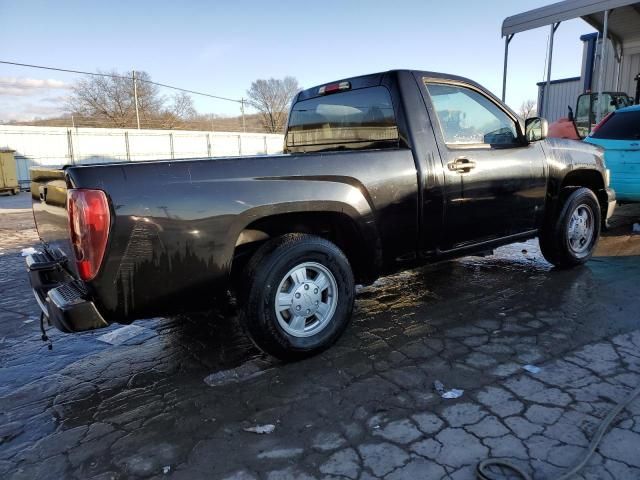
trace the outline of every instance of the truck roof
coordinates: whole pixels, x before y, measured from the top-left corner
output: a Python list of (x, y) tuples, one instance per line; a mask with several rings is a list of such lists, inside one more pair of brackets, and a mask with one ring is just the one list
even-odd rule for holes
[(616, 113), (622, 112), (622, 113), (626, 112), (635, 111), (640, 111), (640, 104), (636, 105), (635, 105), (624, 107), (620, 109), (616, 110)]
[[(476, 82), (470, 79), (456, 75), (438, 72), (410, 69), (393, 69), (393, 70), (351, 77), (334, 80), (326, 83), (317, 85), (300, 91), (294, 99), (293, 103), (303, 100), (314, 98), (320, 96), (319, 88), (325, 85), (333, 84), (343, 82), (350, 82), (351, 86), (351, 90), (368, 87), (377, 86), (381, 84), (385, 76), (396, 76), (404, 74), (414, 75), (432, 78), (458, 81), (469, 84), (493, 97), (497, 101), (502, 103), (494, 94)], [(509, 109), (514, 115), (516, 114)]]
[(351, 89), (363, 88), (380, 85), (385, 76), (395, 76), (403, 73), (412, 75), (416, 74), (420, 76), (445, 79), (464, 82), (486, 91), (484, 87), (472, 80), (467, 78), (447, 73), (407, 69), (395, 69), (386, 71), (368, 74), (334, 80), (305, 89), (299, 92), (296, 98), (296, 101), (312, 98), (319, 96), (318, 89), (324, 85), (349, 81), (351, 84)]

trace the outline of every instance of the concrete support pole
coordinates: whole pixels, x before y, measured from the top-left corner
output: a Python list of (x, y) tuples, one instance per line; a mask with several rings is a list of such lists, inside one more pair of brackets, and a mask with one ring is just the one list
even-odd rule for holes
[(602, 118), (602, 95), (604, 83), (604, 72), (607, 56), (608, 25), (609, 10), (605, 10), (604, 15), (603, 33), (602, 36), (600, 52), (600, 58), (598, 82), (598, 92), (596, 110), (596, 123), (599, 123)]

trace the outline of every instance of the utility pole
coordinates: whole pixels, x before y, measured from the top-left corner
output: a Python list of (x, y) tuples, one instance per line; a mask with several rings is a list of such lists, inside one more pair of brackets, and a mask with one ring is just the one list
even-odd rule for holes
[(139, 114), (138, 99), (137, 90), (136, 73), (134, 69), (132, 72), (133, 81), (134, 93), (134, 98), (136, 115), (137, 125), (137, 129), (140, 130), (140, 123)]
[(246, 133), (245, 113), (244, 105), (245, 103), (245, 99), (243, 97), (241, 100), (241, 108), (242, 120), (242, 124), (243, 132)]

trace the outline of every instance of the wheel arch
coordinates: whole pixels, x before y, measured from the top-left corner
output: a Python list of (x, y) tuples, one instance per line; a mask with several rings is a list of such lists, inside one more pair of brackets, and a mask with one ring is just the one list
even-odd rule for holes
[(564, 201), (571, 192), (579, 188), (588, 188), (593, 192), (598, 200), (600, 208), (601, 218), (605, 221), (607, 213), (608, 203), (605, 181), (602, 174), (599, 170), (591, 168), (580, 168), (569, 171), (563, 178), (561, 182), (557, 185), (557, 190), (550, 199), (552, 208), (547, 208), (548, 219), (553, 219), (560, 210)]
[(317, 235), (334, 243), (344, 252), (350, 264), (357, 282), (369, 283), (378, 277), (382, 261), (380, 241), (374, 222), (366, 217), (372, 217), (372, 213), (363, 216), (349, 205), (338, 208), (327, 208), (325, 204), (322, 209), (312, 210), (302, 210), (289, 207), (286, 211), (276, 212), (253, 219), (240, 230), (236, 239), (231, 268), (233, 276), (237, 272), (264, 241), (291, 233), (303, 233)]

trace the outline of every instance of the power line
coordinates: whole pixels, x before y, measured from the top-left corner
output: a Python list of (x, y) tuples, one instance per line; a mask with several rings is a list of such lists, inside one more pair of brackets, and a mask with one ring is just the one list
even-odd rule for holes
[(115, 78), (127, 79), (129, 78), (120, 75), (101, 73), (78, 71), (79, 70), (66, 69), (28, 64), (6, 61), (1, 61), (0, 59), (0, 63), (5, 64), (17, 66), (34, 68), (72, 73), (82, 74), (96, 76), (108, 77)]
[[(90, 72), (81, 71), (77, 70), (37, 65), (6, 61), (0, 60), (0, 64), (4, 64), (25, 67), (79, 74), (131, 80), (130, 77), (114, 74)], [(242, 105), (247, 101), (243, 99), (234, 99), (215, 95), (177, 87), (148, 80), (136, 78), (136, 82), (142, 82), (152, 84), (166, 88), (184, 92), (232, 102), (239, 103)]]
[(233, 99), (214, 95), (181, 88), (160, 83), (141, 79), (137, 78), (137, 81), (141, 81), (153, 84), (159, 86), (189, 93), (206, 96), (208, 97), (244, 104), (242, 103), (246, 103), (246, 100)]

